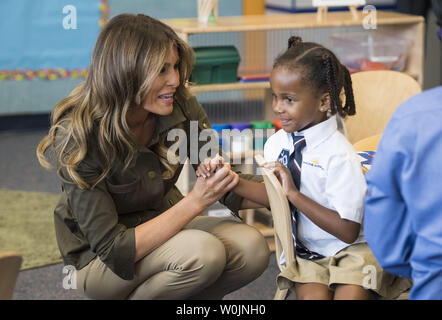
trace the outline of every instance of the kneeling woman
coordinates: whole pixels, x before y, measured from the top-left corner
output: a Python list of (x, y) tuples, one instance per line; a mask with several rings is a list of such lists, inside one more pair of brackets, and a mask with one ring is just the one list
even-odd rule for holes
[(218, 299), (257, 278), (267, 267), (269, 255), (266, 241), (256, 229), (236, 221), (198, 215), (218, 200), (237, 213), (244, 199), (229, 191), (238, 183), (238, 175), (227, 168), (222, 169), (209, 179), (198, 179), (190, 193), (183, 197), (175, 185), (183, 164), (172, 165), (168, 160), (168, 147), (167, 134), (171, 129), (182, 128), (189, 138), (190, 121), (198, 121), (199, 129), (210, 127), (206, 114), (200, 104), (188, 93), (185, 84), (190, 75), (193, 56), (192, 49), (165, 24), (148, 16), (123, 14), (115, 17), (107, 23), (97, 39), (86, 80), (72, 91), (70, 95), (57, 104), (52, 114), (52, 128), (37, 148), (37, 156), (42, 166), (51, 167), (45, 156), (47, 148), (54, 147), (58, 172), (62, 184), (63, 194), (55, 210), (55, 225), (58, 244), (65, 264), (74, 266), (77, 270), (77, 287), (92, 299)]

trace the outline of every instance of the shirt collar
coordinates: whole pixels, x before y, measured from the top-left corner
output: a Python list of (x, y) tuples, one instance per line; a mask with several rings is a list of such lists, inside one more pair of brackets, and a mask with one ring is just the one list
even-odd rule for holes
[[(326, 120), (314, 126), (299, 132), (294, 132), (294, 136), (303, 135), (306, 141), (306, 146), (309, 148), (314, 148), (317, 146), (330, 136), (337, 130), (337, 126), (336, 115), (334, 115)], [(289, 139), (292, 140), (291, 133), (286, 133), (289, 135)]]

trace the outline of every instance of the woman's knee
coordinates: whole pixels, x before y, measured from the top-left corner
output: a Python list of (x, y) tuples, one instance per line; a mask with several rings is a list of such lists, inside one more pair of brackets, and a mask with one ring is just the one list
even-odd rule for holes
[(247, 257), (248, 261), (253, 261), (256, 267), (256, 271), (260, 274), (267, 268), (269, 261), (270, 251), (267, 242), (264, 237), (259, 231), (252, 227), (249, 227), (250, 229), (249, 235), (247, 239), (246, 249)]
[(223, 244), (214, 236), (206, 232), (198, 230), (185, 230), (181, 232), (190, 234), (187, 241), (187, 246), (189, 250), (188, 257), (185, 262), (178, 266), (178, 270), (185, 274), (194, 272), (198, 274), (198, 278), (201, 283), (209, 282), (213, 282), (220, 276), (224, 269), (226, 264), (226, 252)]
[(258, 276), (267, 268), (269, 260), (270, 252), (266, 241), (262, 234), (255, 228), (245, 224), (238, 224), (235, 231), (230, 234), (235, 238), (228, 241), (235, 243), (226, 246), (236, 250), (236, 254), (241, 258), (241, 263), (244, 267), (251, 275)]

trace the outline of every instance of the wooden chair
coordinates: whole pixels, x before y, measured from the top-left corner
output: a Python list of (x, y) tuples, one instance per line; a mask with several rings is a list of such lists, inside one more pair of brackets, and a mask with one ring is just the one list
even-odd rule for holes
[[(354, 149), (355, 148), (356, 152), (367, 151), (376, 151), (378, 145), (382, 136), (381, 134), (376, 134), (378, 135), (371, 136), (361, 140), (353, 144)], [(407, 291), (401, 294), (396, 300), (408, 300), (410, 290), (407, 290)], [(366, 166), (362, 165), (362, 170), (364, 174), (364, 175), (368, 172), (368, 168)], [(381, 298), (381, 300), (385, 300), (387, 299)]]
[(345, 118), (345, 125), (347, 137), (352, 144), (370, 136), (382, 133), (396, 108), (403, 102), (407, 100), (414, 95), (422, 91), (418, 82), (410, 76), (404, 73), (387, 70), (379, 70), (377, 71), (370, 71), (358, 72), (351, 75), (356, 109), (356, 115)]
[(376, 151), (378, 145), (382, 135), (381, 134), (377, 134), (363, 139), (353, 144), (354, 147), (357, 152), (362, 151)]
[[(376, 150), (382, 135), (381, 134), (377, 134), (363, 139), (353, 144), (353, 146), (358, 153), (361, 152), (373, 151), (375, 152)], [(371, 166), (371, 164), (367, 166), (368, 165), (364, 165), (361, 163), (362, 170), (364, 174), (365, 175), (368, 171), (368, 170)]]
[[(295, 260), (292, 232), (291, 216), (289, 204), (281, 185), (275, 175), (268, 169), (261, 167), (260, 169), (262, 173), (266, 189), (269, 199), (271, 212), (273, 217), (275, 245), (276, 252), (275, 252), (277, 264), (282, 272), (284, 266), (280, 266), (280, 261), (281, 253), (284, 252), (286, 265), (292, 264)], [(285, 300), (289, 289), (281, 290), (278, 287), (274, 297), (275, 300)], [(264, 158), (260, 155), (255, 155), (256, 162), (260, 165), (265, 162)]]
[(4, 251), (0, 253), (0, 300), (7, 300), (12, 299), (14, 289), (15, 285), (21, 265), (22, 261), (22, 257), (14, 251)]

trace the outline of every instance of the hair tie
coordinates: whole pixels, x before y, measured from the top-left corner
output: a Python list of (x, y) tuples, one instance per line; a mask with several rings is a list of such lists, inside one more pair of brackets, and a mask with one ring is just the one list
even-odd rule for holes
[(303, 42), (301, 37), (295, 36), (291, 36), (288, 41), (288, 48), (290, 48), (298, 45), (302, 43)]

